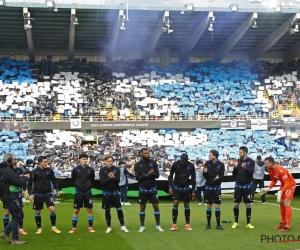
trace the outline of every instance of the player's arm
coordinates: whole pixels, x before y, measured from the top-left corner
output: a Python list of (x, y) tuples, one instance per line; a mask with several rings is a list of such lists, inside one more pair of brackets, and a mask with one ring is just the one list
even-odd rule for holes
[(73, 181), (74, 185), (76, 182), (76, 168), (77, 167), (73, 168), (71, 175), (71, 177)]
[(118, 183), (120, 182), (120, 169), (118, 168), (116, 168), (116, 173), (113, 175), (115, 176), (114, 180)]
[(57, 193), (61, 192), (60, 191), (58, 183), (55, 177), (54, 171), (51, 169), (51, 181), (53, 185), (53, 186)]
[(287, 188), (290, 188), (291, 186), (290, 182), (289, 181), (288, 174), (287, 176), (287, 171), (283, 171), (285, 172), (280, 172), (279, 176), (280, 175), (283, 177), (281, 178), (284, 183), (281, 184), (284, 184), (282, 189), (279, 191), (284, 192), (285, 192)]
[(148, 174), (145, 174), (141, 173), (139, 165), (136, 164), (134, 167), (135, 175), (137, 181), (142, 181), (148, 178)]
[(99, 172), (99, 176), (100, 182), (101, 185), (105, 185), (106, 184), (110, 181), (108, 176), (106, 174), (105, 176), (104, 169), (106, 168), (101, 168)]
[[(206, 179), (208, 179), (209, 175), (208, 172), (208, 165), (206, 161), (204, 166), (203, 173), (203, 177)], [(207, 169), (207, 170), (205, 173), (204, 169)]]
[(32, 195), (33, 193), (33, 189), (35, 174), (34, 176), (34, 171), (32, 171), (32, 172), (29, 179), (28, 178), (27, 191), (29, 195)]
[[(238, 175), (238, 171), (239, 163), (235, 158), (234, 162), (234, 167), (232, 173), (233, 176), (237, 176)], [(237, 162), (237, 165), (235, 165), (236, 163), (235, 162)]]
[(248, 178), (252, 178), (253, 176), (254, 171), (255, 167), (255, 163), (252, 159), (250, 162), (251, 162), (249, 166), (247, 166), (244, 170)]
[(159, 178), (160, 175), (159, 172), (158, 166), (156, 162), (154, 162), (154, 164), (153, 168), (154, 172), (152, 173), (152, 177), (156, 179)]
[(95, 178), (95, 172), (93, 168), (91, 168), (91, 172), (90, 179), (91, 177), (91, 182), (93, 182)]
[(221, 182), (224, 177), (225, 171), (225, 167), (223, 163), (220, 165), (219, 178), (219, 179)]
[(175, 165), (174, 164), (176, 163), (173, 163), (168, 177), (168, 182), (169, 188), (173, 188), (173, 178), (175, 171)]
[(26, 192), (27, 188), (27, 181), (22, 187), (22, 191), (25, 192)]
[(191, 178), (192, 192), (195, 193), (196, 191), (196, 173), (194, 165), (193, 167), (192, 165)]
[(276, 179), (269, 173), (270, 174), (271, 182), (268, 188), (271, 189), (276, 185), (277, 181), (277, 179)]

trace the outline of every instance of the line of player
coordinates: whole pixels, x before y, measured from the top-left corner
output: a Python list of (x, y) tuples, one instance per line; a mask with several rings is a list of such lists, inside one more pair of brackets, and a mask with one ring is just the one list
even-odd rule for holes
[[(188, 154), (182, 154), (179, 160), (173, 163), (168, 180), (169, 186), (169, 193), (173, 199), (172, 217), (174, 222), (169, 230), (174, 231), (178, 229), (177, 225), (178, 209), (181, 200), (184, 205), (184, 211), (186, 223), (185, 230), (193, 230), (190, 224), (190, 201), (196, 197), (196, 174), (194, 165), (188, 159)], [(56, 190), (57, 196), (61, 194), (52, 169), (48, 168), (47, 157), (41, 156), (38, 160), (39, 167), (33, 170), (28, 181), (28, 190), (35, 214), (35, 219), (38, 230), (35, 234), (42, 234), (41, 211), (45, 202), (49, 210), (53, 233), (62, 233), (56, 227), (56, 217), (52, 187)], [(156, 223), (156, 231), (164, 232), (160, 225), (160, 214), (156, 180), (160, 176), (156, 161), (150, 159), (150, 155), (147, 147), (140, 150), (141, 160), (134, 165), (135, 177), (139, 184), (140, 224), (139, 232), (145, 232), (145, 217), (146, 205), (148, 201), (152, 204)], [(246, 227), (250, 229), (255, 227), (250, 223), (252, 210), (252, 181), (255, 162), (248, 155), (248, 148), (243, 146), (239, 150), (239, 159), (234, 161), (233, 177), (235, 177), (234, 202), (233, 210), (235, 221), (231, 228), (235, 229), (239, 226), (238, 222), (239, 216), (239, 206), (242, 200), (246, 206), (246, 216), (247, 222)], [(74, 199), (74, 210), (72, 220), (72, 228), (68, 233), (76, 233), (80, 209), (85, 206), (88, 216), (88, 231), (94, 234), (93, 223), (93, 199), (91, 189), (95, 174), (94, 169), (88, 166), (88, 155), (84, 153), (79, 156), (80, 164), (72, 170), (72, 178), (74, 182), (76, 191)], [(267, 193), (279, 180), (281, 184), (280, 190), (278, 191), (277, 200), (280, 204), (281, 222), (275, 228), (283, 232), (291, 231), (291, 221), (292, 211), (290, 205), (295, 189), (296, 183), (291, 174), (284, 167), (275, 164), (273, 157), (266, 157), (265, 164), (272, 180), (269, 187), (261, 189), (260, 195)], [(206, 181), (205, 188), (205, 196), (207, 224), (206, 230), (211, 229), (212, 204), (215, 204), (216, 229), (224, 230), (220, 222), (221, 214), (221, 185), (225, 169), (224, 164), (218, 160), (219, 153), (215, 150), (211, 150), (203, 170), (203, 175)], [(122, 231), (129, 232), (125, 225), (119, 192), (120, 169), (113, 165), (115, 159), (109, 155), (104, 158), (105, 166), (100, 169), (100, 180), (103, 191), (102, 207), (105, 211), (105, 217), (107, 225), (106, 233), (112, 232), (110, 211), (112, 207), (116, 208)], [(2, 196), (5, 211), (4, 218), (4, 231), (0, 237), (9, 242), (13, 241), (8, 237), (12, 230), (11, 223), (8, 223), (9, 218), (5, 200)], [(20, 234), (24, 235), (28, 234), (22, 228), (24, 214), (20, 208), (19, 218)], [(12, 164), (16, 174), (21, 176), (16, 167)], [(18, 237), (13, 234), (13, 239)], [(11, 187), (17, 184), (11, 183)], [(22, 200), (20, 194), (19, 203)]]

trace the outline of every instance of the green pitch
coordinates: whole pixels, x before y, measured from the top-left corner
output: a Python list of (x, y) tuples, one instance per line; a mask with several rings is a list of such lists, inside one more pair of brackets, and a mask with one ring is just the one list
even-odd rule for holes
[[(148, 205), (146, 212), (146, 218), (145, 225), (147, 230), (143, 233), (138, 233), (139, 226), (139, 208), (137, 203), (137, 199), (130, 199), (132, 206), (124, 206), (125, 223), (130, 233), (121, 233), (115, 209), (112, 209), (112, 227), (113, 231), (109, 234), (105, 234), (106, 225), (103, 211), (101, 208), (101, 198), (96, 196), (94, 199), (95, 204), (94, 209), (94, 228), (97, 232), (93, 234), (87, 232), (88, 224), (86, 210), (80, 212), (77, 229), (77, 233), (73, 234), (68, 233), (72, 226), (71, 220), (72, 216), (72, 199), (73, 195), (65, 193), (58, 199), (62, 203), (56, 205), (57, 221), (57, 228), (61, 230), (62, 234), (55, 234), (51, 232), (49, 213), (45, 208), (42, 212), (42, 223), (43, 233), (40, 235), (35, 235), (36, 227), (32, 208), (32, 204), (24, 205), (25, 216), (24, 223), (24, 228), (29, 234), (26, 236), (21, 236), (21, 239), (27, 240), (28, 244), (23, 246), (11, 246), (1, 239), (0, 244), (0, 249), (5, 249), (60, 250), (134, 250), (152, 250), (156, 249), (161, 250), (177, 250), (181, 249), (192, 250), (198, 250), (200, 249), (211, 250), (254, 249), (295, 249), (299, 248), (299, 242), (287, 243), (272, 243), (274, 244), (261, 243), (261, 235), (283, 235), (274, 230), (274, 226), (280, 221), (279, 208), (276, 203), (274, 195), (267, 195), (268, 204), (264, 205), (257, 201), (252, 205), (252, 223), (256, 229), (246, 229), (245, 207), (243, 203), (240, 208), (240, 220), (238, 229), (231, 229), (231, 224), (223, 223), (224, 231), (219, 231), (215, 229), (215, 218), (213, 209), (212, 224), (212, 229), (205, 232), (206, 220), (205, 209), (204, 205), (200, 206), (195, 201), (191, 203), (191, 225), (195, 231), (184, 231), (184, 210), (181, 204), (179, 208), (178, 227), (178, 231), (174, 232), (169, 231), (172, 221), (171, 211), (172, 207), (171, 201), (166, 199), (160, 202), (161, 218), (161, 225), (165, 232), (161, 233), (155, 231), (155, 223), (152, 206)], [(293, 209), (292, 231), (284, 235), (292, 235), (297, 239), (300, 234), (300, 197), (296, 197), (292, 205)], [(233, 220), (233, 199), (231, 195), (223, 195), (223, 202), (221, 208), (221, 220)]]

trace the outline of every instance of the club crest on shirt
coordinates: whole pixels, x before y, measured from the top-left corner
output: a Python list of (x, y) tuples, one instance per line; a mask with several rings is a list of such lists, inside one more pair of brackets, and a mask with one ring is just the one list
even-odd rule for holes
[(278, 175), (277, 173), (274, 177), (273, 175), (274, 178), (279, 179), (278, 176)]
[(248, 160), (247, 165), (250, 165), (252, 163), (249, 161)]
[(190, 166), (189, 167), (188, 165), (187, 170), (190, 170)]
[(148, 165), (151, 167), (153, 167), (153, 164), (151, 163)]
[(51, 173), (48, 171), (46, 171), (46, 174), (49, 175)]
[(217, 169), (220, 169), (220, 165), (219, 166), (218, 164)]

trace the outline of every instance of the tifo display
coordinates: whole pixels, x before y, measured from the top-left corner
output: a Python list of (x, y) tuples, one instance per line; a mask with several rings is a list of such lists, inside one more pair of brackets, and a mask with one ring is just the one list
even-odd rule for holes
[[(115, 62), (110, 65), (95, 63), (88, 63), (83, 67), (78, 67), (78, 72), (58, 71), (52, 72), (52, 77), (45, 75), (33, 78), (33, 70), (37, 76), (42, 73), (42, 63), (29, 64), (25, 61), (18, 61), (5, 58), (0, 61), (0, 87), (3, 92), (0, 117), (5, 118), (14, 117), (21, 119), (43, 121), (67, 119), (71, 116), (81, 116), (85, 120), (124, 120), (141, 119), (154, 120), (187, 119), (191, 120), (210, 119), (216, 119), (225, 120), (230, 117), (245, 117), (256, 116), (270, 117), (273, 111), (279, 105), (292, 103), (298, 105), (298, 85), (297, 68), (298, 62), (287, 69), (288, 73), (278, 76), (268, 75), (268, 69), (273, 69), (277, 67), (281, 70), (281, 65), (260, 62), (252, 64), (241, 61), (224, 64), (209, 62), (172, 65), (161, 70), (157, 65), (139, 65), (135, 70), (132, 65), (137, 65), (134, 60)], [(56, 66), (63, 69), (65, 65), (61, 62)], [(101, 72), (101, 74), (91, 73), (91, 68), (96, 72)], [(293, 111), (289, 115), (296, 115)]]

